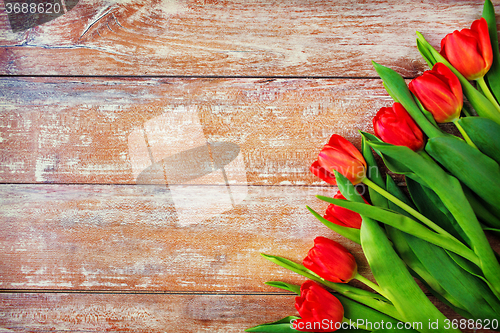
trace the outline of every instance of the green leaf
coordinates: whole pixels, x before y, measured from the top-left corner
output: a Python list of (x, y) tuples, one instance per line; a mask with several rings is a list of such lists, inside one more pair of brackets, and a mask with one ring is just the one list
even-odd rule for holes
[(421, 111), (431, 124), (432, 124), (436, 127), (438, 127), (438, 125), (435, 120), (434, 117), (431, 112), (427, 111), (415, 95), (413, 95), (415, 101)]
[(478, 270), (476, 266), (453, 253), (448, 252), (448, 254), (455, 262), (460, 268), (467, 272), (472, 276), (476, 278), (477, 281), (470, 281), (470, 277), (463, 280), (464, 284), (464, 288), (468, 288), (475, 285), (477, 287), (478, 281), (482, 281), (484, 284), (482, 287), (487, 289), (483, 291), (475, 291), (480, 294), (489, 305), (491, 307), (484, 307), (480, 309), (474, 309), (471, 311), (477, 319), (486, 318), (495, 318), (495, 316), (492, 316), (490, 311), (496, 312), (496, 317), (500, 317), (500, 299), (494, 296), (495, 291), (495, 287), (485, 278), (480, 270)]
[(482, 17), (484, 17), (488, 24), (488, 27), (493, 54), (493, 62), (491, 67), (486, 76), (489, 85), (492, 91), (495, 96), (497, 101), (500, 101), (500, 52), (498, 46), (498, 37), (497, 26), (495, 17), (494, 6), (490, 0), (485, 0)]
[(430, 230), (411, 218), (390, 210), (365, 204), (350, 202), (340, 199), (334, 199), (317, 196), (322, 200), (348, 209), (370, 218), (378, 221), (410, 234), (456, 253), (474, 262), (478, 262), (478, 259), (474, 252), (467, 248), (466, 246), (455, 239), (445, 237)]
[[(417, 284), (407, 269), (404, 263), (398, 256), (392, 247), (384, 232), (377, 222), (365, 216), (362, 216), (363, 220), (361, 227), (361, 244), (369, 265), (376, 280), (382, 290), (390, 299), (398, 311), (403, 317), (405, 322), (418, 322), (427, 323), (429, 319), (437, 319), (442, 322), (446, 319), (429, 300)], [(346, 177), (336, 173), (337, 183), (342, 192), (343, 187), (348, 192), (353, 192), (354, 187)], [(349, 204), (361, 206), (370, 206), (357, 202), (350, 202), (342, 200)], [(424, 326), (420, 332), (435, 332)], [(443, 328), (439, 332), (460, 332), (457, 330), (447, 330)]]
[(435, 65), (436, 61), (432, 55), (428, 50), (417, 37), (416, 43), (417, 41), (417, 48), (424, 59), (427, 63), (430, 69)]
[(292, 328), (292, 321), (295, 320), (300, 319), (300, 317), (293, 316), (289, 316), (275, 322), (260, 325), (244, 330), (247, 332), (261, 332), (280, 333), (284, 333), (299, 332)]
[(408, 190), (413, 201), (421, 213), (433, 221), (441, 227), (460, 240), (470, 245), (470, 243), (467, 237), (452, 215), (437, 195), (429, 188), (411, 179), (406, 180)]
[(270, 286), (286, 290), (294, 293), (300, 295), (300, 286), (298, 285), (289, 284), (281, 281), (269, 281), (265, 283), (265, 284)]
[[(432, 263), (436, 261), (434, 255), (420, 259), (415, 253), (430, 248), (436, 251), (446, 254), (445, 250), (416, 237), (389, 226), (386, 227), (389, 236), (392, 241), (397, 252), (410, 269), (410, 273), (415, 276), (423, 282), (427, 289), (434, 293), (437, 297), (455, 310), (460, 312), (463, 316), (467, 313), (462, 309), (452, 305), (460, 303), (442, 287), (440, 283), (430, 272), (423, 263), (425, 260)], [(411, 205), (410, 201), (392, 179), (387, 178), (387, 191), (407, 204)], [(393, 203), (389, 201), (389, 208), (407, 216), (411, 217), (408, 213), (397, 206)], [(415, 251), (410, 244), (417, 244)], [(454, 263), (451, 258), (447, 259)], [(407, 179), (407, 182), (412, 180)]]
[(334, 223), (328, 220), (323, 217), (318, 213), (308, 206), (305, 207), (321, 222), (330, 229), (358, 244), (360, 244), (360, 233), (359, 229), (341, 226)]
[(458, 120), (459, 125), (463, 128), (469, 137), (481, 152), (493, 159), (498, 163), (500, 163), (500, 125), (490, 119), (479, 117), (468, 117)]
[[(374, 150), (383, 160), (388, 169), (394, 173), (406, 175), (415, 175), (412, 171), (402, 163), (395, 159), (389, 156), (384, 155), (384, 154), (375, 148)], [(362, 139), (366, 144), (370, 146), (370, 143), (382, 143), (384, 142), (372, 134), (360, 131), (361, 136), (362, 134)], [(381, 186), (379, 183), (375, 183), (383, 188), (385, 185), (383, 182)]]
[(500, 227), (500, 219), (497, 217), (500, 216), (500, 207), (493, 206), (487, 203), (483, 200), (479, 198), (469, 189), (464, 185), (463, 188), (468, 201), (479, 219), (484, 223), (492, 227)]
[[(384, 179), (378, 167), (377, 163), (373, 154), (371, 148), (367, 142), (366, 137), (362, 136), (362, 153), (365, 160), (367, 164), (367, 176), (375, 183), (381, 187), (384, 187)], [(360, 133), (364, 133), (361, 130)]]
[(340, 300), (344, 308), (344, 317), (349, 319), (353, 321), (362, 320), (368, 321), (373, 323), (378, 322), (390, 322), (395, 324), (399, 322), (399, 321), (389, 316), (357, 302), (350, 299), (344, 296), (335, 294), (335, 296)]
[[(441, 167), (432, 161), (423, 157), (406, 147), (400, 146), (396, 146), (380, 143), (369, 143), (373, 148), (393, 157), (397, 159), (413, 171), (416, 175), (425, 180), (425, 182), (440, 198), (447, 208), (452, 214), (471, 242), (473, 250), (480, 259), (480, 266), (485, 276), (492, 285), (496, 286), (495, 292), (498, 297), (500, 294), (500, 266), (471, 207), (464, 194), (463, 190), (459, 181), (445, 172)], [(481, 184), (490, 186), (491, 180)], [(464, 143), (468, 148), (473, 148)]]
[[(364, 157), (367, 164), (367, 177), (376, 184), (382, 188), (384, 188), (385, 184), (384, 180), (371, 149), (369, 145), (365, 136), (362, 136), (362, 153)], [(370, 188), (369, 189), (369, 193), (370, 199), (373, 205), (381, 207), (387, 207), (388, 203), (387, 199), (383, 196), (377, 192)]]
[(468, 187), (484, 200), (492, 205), (500, 207), (500, 166), (495, 161), (456, 137), (438, 137), (429, 139), (425, 149), (431, 156)]

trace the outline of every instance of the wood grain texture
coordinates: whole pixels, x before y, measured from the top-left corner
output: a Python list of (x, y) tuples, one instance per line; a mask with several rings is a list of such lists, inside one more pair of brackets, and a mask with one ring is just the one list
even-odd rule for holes
[[(319, 151), (333, 133), (343, 135), (359, 147), (361, 142), (358, 130), (373, 132), (371, 120), (379, 108), (393, 104), (379, 80), (313, 79), (170, 79), (91, 78), (0, 78), (0, 101), (2, 108), (0, 112), (0, 182), (32, 183), (96, 183), (127, 184), (155, 182), (155, 174), (145, 174), (138, 180), (138, 172), (151, 164), (148, 145), (155, 161), (208, 141), (237, 144), (242, 159), (239, 169), (240, 175), (233, 182), (256, 185), (300, 185), (323, 184), (309, 172), (309, 166), (316, 158)], [(176, 183), (175, 177), (171, 176), (168, 183)], [(196, 133), (201, 138), (194, 139), (192, 133)], [(185, 170), (185, 165), (178, 170)]]
[[(283, 2), (276, 1), (176, 0), (139, 1), (87, 0), (80, 3), (65, 15), (44, 25), (22, 32), (12, 33), (4, 10), (0, 15), (0, 74), (47, 75), (149, 75), (288, 76), (330, 76), (357, 77), (376, 76), (370, 61), (374, 60), (394, 68), (406, 76), (416, 76), (427, 68), (417, 51), (415, 43), (415, 31), (420, 30), (435, 47), (445, 35), (457, 29), (469, 28), (471, 22), (481, 16), (483, 1), (404, 1), (388, 0), (354, 1), (347, 0), (339, 1), (300, 0)], [(494, 1), (498, 13), (500, 9), (500, 2)]]
[[(307, 204), (322, 213), (327, 205), (314, 197), (318, 194), (333, 196), (336, 190), (313, 177), (307, 168), (332, 133), (342, 134), (359, 147), (358, 129), (371, 132), (371, 118), (381, 107), (392, 105), (369, 60), (390, 66), (406, 77), (415, 77), (427, 68), (415, 46), (415, 30), (421, 31), (435, 47), (446, 34), (466, 27), (481, 14), (483, 0), (426, 1), (397, 0), (335, 1), (305, 0), (288, 1), (200, 0), (83, 0), (69, 13), (49, 23), (14, 34), (0, 2), (0, 109), (0, 273), (0, 332), (241, 332), (245, 328), (294, 314), (293, 298), (263, 284), (274, 279), (300, 284), (304, 279), (261, 258), (261, 252), (279, 255), (300, 262), (319, 234), (340, 241), (355, 255), (361, 273), (372, 278), (360, 247), (326, 228), (304, 209)], [(459, 318), (432, 297), (431, 300), (450, 318)], [(491, 242), (498, 251), (500, 242), (490, 234)], [(500, 1), (494, 0), (495, 9), (500, 13)]]
[(220, 202), (212, 200), (210, 210), (199, 211), (199, 202), (206, 199), (203, 188), (198, 191), (189, 189), (189, 200), (173, 203), (169, 191), (163, 186), (71, 185), (1, 185), (0, 229), (0, 289), (140, 290), (201, 291), (271, 291), (263, 282), (271, 280), (283, 280), (300, 284), (304, 279), (263, 259), (259, 253), (280, 255), (300, 263), (314, 243), (313, 239), (320, 235), (338, 240), (354, 253), (362, 272), (370, 276), (365, 259), (358, 245), (335, 234), (314, 218), (305, 208), (306, 204), (322, 213), (327, 206), (314, 195), (334, 195), (336, 187), (250, 186), (245, 200), (224, 211), (219, 210)]
[[(0, 326), (8, 332), (144, 332), (152, 333), (169, 332), (221, 332), (225, 333), (242, 332), (247, 328), (266, 322), (272, 322), (290, 315), (297, 315), (294, 305), (293, 295), (227, 295), (123, 294), (25, 293), (18, 294), (4, 293), (0, 295)], [(449, 309), (442, 306), (437, 307), (450, 318), (460, 320), (458, 316), (450, 313)], [(483, 329), (476, 330), (463, 330), (464, 333), (489, 333), (495, 331)], [(431, 300), (436, 301), (432, 296)]]

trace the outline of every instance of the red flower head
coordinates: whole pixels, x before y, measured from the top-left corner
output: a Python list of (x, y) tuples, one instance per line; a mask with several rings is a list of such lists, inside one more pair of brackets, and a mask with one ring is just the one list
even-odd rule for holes
[(463, 103), (463, 94), (461, 85), (459, 80), (453, 72), (445, 65), (441, 63), (436, 63), (432, 69), (423, 73), (423, 75), (411, 81), (409, 85), (409, 89), (418, 99), (422, 104), (426, 110), (430, 112), (438, 123), (451, 122), (459, 118)]
[(491, 66), (493, 61), (492, 49), (486, 20), (482, 18), (473, 22), (470, 29), (465, 29), (448, 34), (441, 42), (441, 55), (447, 59), (455, 68), (469, 80), (475, 80), (482, 77), (487, 73)]
[(323, 180), (334, 185), (336, 184), (333, 172), (335, 170), (343, 175), (351, 181), (355, 185), (361, 182), (366, 176), (366, 163), (362, 155), (353, 144), (341, 136), (334, 134), (318, 155), (318, 160), (313, 163), (310, 168), (311, 172)]
[(347, 283), (357, 275), (357, 265), (353, 255), (346, 250), (342, 245), (334, 241), (324, 237), (316, 237), (314, 241), (315, 245), (308, 253), (306, 257), (303, 261), (304, 266), (326, 280), (337, 283)]
[[(341, 226), (353, 228), (360, 229), (362, 221), (361, 215), (357, 213), (345, 208), (332, 204), (327, 207), (324, 218), (331, 222)], [(346, 200), (346, 199), (339, 190), (334, 197), (334, 199), (341, 199)], [(364, 198), (365, 203), (368, 203)]]
[(318, 284), (312, 281), (306, 281), (300, 286), (301, 295), (295, 298), (295, 306), (301, 318), (293, 322), (293, 327), (299, 331), (320, 332), (331, 332), (337, 330), (342, 322), (344, 317), (344, 310), (340, 301), (329, 292)]
[(424, 135), (417, 124), (400, 103), (394, 103), (392, 108), (386, 107), (381, 108), (373, 119), (373, 124), (375, 135), (385, 142), (391, 144), (401, 146), (406, 146), (416, 152), (424, 148)]

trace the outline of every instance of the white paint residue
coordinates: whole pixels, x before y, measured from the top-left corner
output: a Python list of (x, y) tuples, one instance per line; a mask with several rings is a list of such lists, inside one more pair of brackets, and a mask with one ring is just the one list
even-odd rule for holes
[(9, 168), (11, 173), (23, 173), (23, 171), (25, 168), (25, 162), (23, 161), (14, 161), (16, 162), (12, 162), (5, 164), (3, 164), (3, 166)]
[(179, 14), (184, 12), (188, 9), (185, 5), (180, 3), (180, 1), (176, 0), (164, 0), (158, 5), (161, 10), (163, 14), (170, 15)]
[(81, 135), (79, 138), (79, 139), (81, 143), (80, 145), (84, 147), (89, 147), (92, 142), (92, 137), (89, 135)]
[(52, 171), (56, 169), (57, 165), (57, 160), (55, 156), (51, 156), (47, 157), (39, 157), (36, 162), (35, 171), (35, 178), (37, 182), (44, 182), (49, 180), (46, 177), (47, 174), (52, 173)]
[(71, 167), (74, 166), (78, 165), (79, 161), (80, 163), (80, 158), (78, 157), (70, 157), (72, 158), (68, 158), (67, 162), (66, 160), (66, 165)]
[(98, 110), (104, 117), (108, 122), (115, 122), (118, 118), (118, 112), (122, 109), (122, 105), (102, 105), (98, 107)]

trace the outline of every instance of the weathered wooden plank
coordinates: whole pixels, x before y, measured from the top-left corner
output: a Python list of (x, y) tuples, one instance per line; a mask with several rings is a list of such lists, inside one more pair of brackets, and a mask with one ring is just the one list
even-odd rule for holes
[(240, 332), (263, 321), (273, 321), (285, 317), (287, 313), (295, 313), (292, 296), (228, 295), (186, 295), (136, 294), (0, 294), (0, 326), (12, 332), (30, 331), (71, 332), (179, 332)]
[[(112, 183), (116, 184), (155, 183), (184, 184), (188, 183), (225, 184), (226, 180), (215, 165), (225, 165), (228, 183), (269, 185), (276, 184), (322, 184), (308, 170), (321, 148), (333, 133), (341, 134), (359, 146), (360, 142), (358, 130), (372, 132), (371, 120), (380, 107), (391, 105), (392, 101), (383, 88), (380, 80), (326, 79), (157, 79), (103, 78), (0, 78), (0, 105), (0, 182)], [(210, 179), (204, 178), (213, 168), (220, 172)], [(206, 142), (213, 144), (209, 152)]]
[[(369, 61), (374, 60), (393, 67), (407, 76), (416, 76), (427, 67), (418, 53), (415, 43), (415, 30), (422, 31), (436, 47), (443, 37), (454, 30), (468, 28), (472, 21), (481, 16), (483, 0), (439, 1), (422, 2), (389, 0), (351, 1), (294, 1), (280, 2), (235, 0), (231, 1), (206, 0), (116, 1), (89, 0), (80, 2), (73, 10), (53, 21), (26, 31), (12, 33), (3, 7), (0, 16), (0, 74), (47, 75), (181, 75), (323, 76), (347, 76), (354, 77), (377, 76)], [(500, 12), (500, 1), (494, 1), (497, 11)]]
[(301, 283), (302, 278), (263, 259), (259, 253), (280, 255), (300, 262), (312, 246), (314, 237), (321, 235), (337, 240), (351, 250), (357, 259), (362, 273), (369, 275), (366, 261), (359, 246), (335, 234), (315, 219), (304, 207), (308, 204), (319, 212), (326, 210), (326, 205), (314, 197), (318, 194), (334, 196), (335, 187), (261, 186), (245, 186), (246, 196), (234, 204), (223, 197), (224, 188), (219, 195), (213, 194), (213, 186), (186, 186), (185, 197), (176, 197), (165, 186), (111, 185), (36, 185), (0, 185), (0, 289), (140, 290), (203, 291), (270, 291), (263, 283), (270, 280), (282, 280)]
[[(0, 326), (10, 332), (47, 332), (81, 332), (161, 332), (241, 332), (245, 329), (262, 323), (275, 321), (290, 315), (297, 315), (294, 305), (293, 295), (215, 295), (185, 294), (181, 295), (171, 294), (105, 294), (55, 293), (22, 293), (18, 294), (2, 293), (0, 297)], [(438, 304), (438, 308), (453, 321), (461, 319), (448, 308)], [(483, 333), (495, 331), (482, 329), (478, 330), (464, 329), (464, 333), (478, 332)]]

